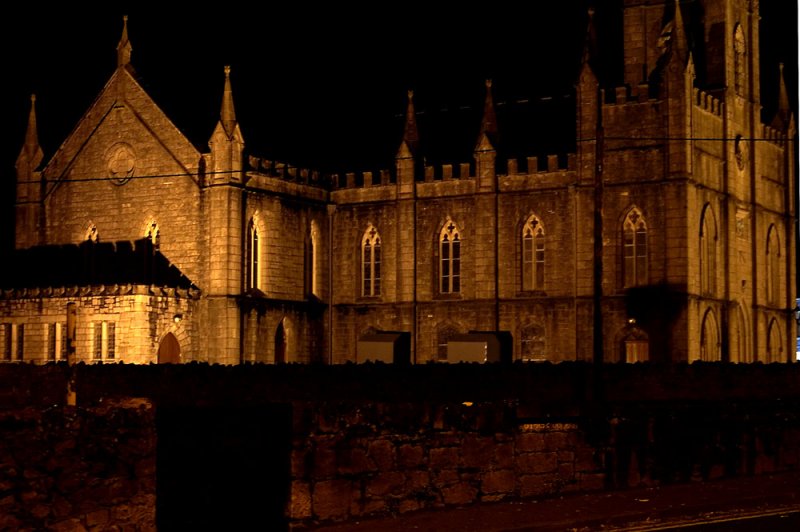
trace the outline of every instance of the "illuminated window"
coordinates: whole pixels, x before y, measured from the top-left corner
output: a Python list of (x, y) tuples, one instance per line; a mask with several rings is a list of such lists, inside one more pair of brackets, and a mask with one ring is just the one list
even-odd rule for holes
[(629, 212), (625, 219), (623, 226), (623, 255), (624, 283), (624, 287), (641, 286), (647, 284), (647, 226), (640, 210), (634, 206)]
[(259, 234), (254, 220), (252, 218), (248, 224), (246, 245), (245, 274), (245, 290), (260, 289), (260, 269), (259, 265), (260, 251)]
[(715, 292), (716, 278), (716, 260), (717, 238), (716, 224), (711, 206), (707, 205), (703, 211), (701, 218), (700, 233), (700, 270), (701, 292), (706, 295), (711, 295)]
[(370, 226), (365, 232), (362, 238), (362, 244), (361, 248), (362, 254), (361, 258), (362, 268), (362, 296), (367, 297), (379, 296), (381, 293), (381, 237), (375, 227)]
[(765, 273), (766, 289), (766, 295), (768, 303), (772, 305), (778, 305), (780, 297), (779, 295), (780, 289), (780, 259), (781, 257), (779, 241), (775, 225), (771, 225), (768, 230), (766, 252), (766, 269)]
[(85, 234), (84, 240), (86, 240), (97, 243), (99, 239), (99, 236), (97, 228), (95, 224), (90, 224)]
[(535, 215), (531, 215), (523, 227), (522, 236), (522, 250), (523, 290), (542, 290), (544, 287), (544, 267), (545, 269), (544, 242), (545, 232), (544, 227), (539, 218)]
[(459, 293), (461, 286), (460, 280), (461, 274), (460, 268), (461, 250), (461, 241), (458, 227), (452, 221), (448, 221), (442, 229), (439, 240), (440, 264), (439, 272), (440, 274), (440, 292), (444, 294), (449, 293)]
[(737, 23), (734, 32), (733, 44), (734, 46), (734, 86), (736, 93), (741, 95), (743, 93), (745, 82), (745, 67), (746, 45), (745, 37), (741, 25)]
[(361, 295), (365, 297), (372, 297), (381, 295), (381, 236), (377, 229), (370, 225), (361, 238)]

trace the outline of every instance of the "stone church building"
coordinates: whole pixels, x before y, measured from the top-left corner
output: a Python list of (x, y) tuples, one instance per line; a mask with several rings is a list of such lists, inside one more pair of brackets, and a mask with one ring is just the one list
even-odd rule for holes
[[(782, 79), (777, 116), (761, 118), (758, 0), (699, 0), (686, 5), (670, 0), (623, 0), (623, 87), (599, 85), (591, 16), (575, 89), (575, 153), (507, 159), (497, 147), (500, 132), (491, 86), (487, 81), (482, 123), (475, 123), (474, 158), (454, 164), (427, 165), (417, 151), (426, 130), (418, 128), (412, 93), (395, 158), (384, 171), (328, 175), (253, 156), (237, 121), (230, 70), (225, 68), (221, 113), (205, 149), (192, 144), (143, 89), (132, 67), (127, 25), (118, 46), (118, 64), (106, 85), (56, 152), (46, 159), (39, 145), (33, 99), (25, 141), (17, 161), (16, 250), (0, 282), (0, 360), (45, 362), (71, 356), (80, 361), (169, 362), (364, 362), (367, 340), (407, 337), (411, 362), (460, 360), (452, 344), (504, 330), (513, 360), (693, 361), (788, 362), (794, 359), (795, 215), (795, 125)], [(778, 65), (767, 65), (765, 75), (779, 76)], [(63, 265), (53, 272), (41, 265)]]

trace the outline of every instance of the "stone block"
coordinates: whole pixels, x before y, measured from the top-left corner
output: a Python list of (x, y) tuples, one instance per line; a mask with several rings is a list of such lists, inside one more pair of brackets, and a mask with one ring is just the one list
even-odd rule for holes
[(494, 448), (493, 465), (499, 469), (504, 469), (513, 467), (514, 459), (514, 445), (509, 441), (508, 443), (497, 443)]
[(366, 450), (361, 448), (350, 448), (346, 449), (340, 449), (337, 453), (338, 474), (359, 474), (370, 471), (374, 471), (376, 468), (373, 462), (368, 458)]
[(306, 482), (294, 481), (291, 484), (291, 488), (289, 510), (289, 515), (291, 519), (305, 519), (311, 517), (311, 496), (309, 486)]
[(371, 442), (368, 448), (368, 455), (375, 465), (378, 470), (385, 471), (392, 469), (394, 466), (394, 457), (395, 451), (393, 443), (386, 439), (382, 439)]
[(571, 449), (571, 443), (566, 432), (549, 432), (544, 434), (545, 449), (549, 451), (556, 451)]
[(486, 467), (488, 461), (493, 454), (494, 441), (492, 437), (468, 436), (464, 438), (461, 450), (461, 467), (474, 468)]
[(455, 447), (441, 447), (439, 448), (431, 449), (429, 452), (429, 468), (436, 470), (452, 469), (458, 466), (459, 458), (459, 450)]
[(518, 453), (525, 453), (541, 451), (545, 450), (545, 444), (544, 435), (540, 433), (522, 433), (517, 436), (516, 441), (516, 449)]
[(312, 507), (313, 515), (320, 520), (341, 519), (347, 517), (352, 496), (351, 492), (352, 488), (351, 482), (346, 480), (327, 480), (318, 482), (313, 485), (312, 498)]
[(323, 478), (333, 476), (336, 471), (336, 453), (331, 442), (327, 441), (318, 443), (316, 448), (313, 452), (313, 460), (312, 473), (315, 478)]
[(515, 475), (511, 469), (492, 471), (485, 474), (481, 485), (481, 491), (486, 494), (498, 494), (496, 493), (512, 494), (515, 489)]
[(366, 483), (366, 495), (370, 497), (382, 497), (391, 494), (397, 493), (401, 487), (405, 485), (406, 478), (401, 472), (384, 472), (378, 474)]
[(105, 509), (101, 509), (88, 513), (85, 517), (86, 525), (90, 528), (103, 527), (110, 522), (110, 515), (109, 510)]
[(552, 491), (552, 483), (549, 475), (523, 475), (519, 477), (519, 495), (524, 498), (540, 496), (550, 494)]
[(467, 482), (458, 482), (445, 487), (444, 486), (441, 490), (443, 502), (448, 505), (456, 505), (473, 503), (477, 501), (478, 490), (474, 486)]
[(518, 455), (516, 461), (517, 468), (520, 474), (528, 474), (549, 473), (557, 471), (557, 457), (556, 453), (530, 453)]
[(398, 447), (397, 452), (397, 464), (399, 469), (410, 469), (418, 467), (422, 465), (424, 460), (424, 448), (420, 445), (403, 444)]

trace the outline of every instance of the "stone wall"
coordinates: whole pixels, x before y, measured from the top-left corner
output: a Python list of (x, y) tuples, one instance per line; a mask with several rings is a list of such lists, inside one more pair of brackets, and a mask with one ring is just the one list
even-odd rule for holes
[(148, 400), (131, 399), (120, 402), (109, 402), (99, 407), (81, 408), (59, 405), (44, 409), (35, 407), (0, 410), (0, 514), (0, 530), (42, 529), (70, 531), (107, 529), (113, 525), (124, 529), (155, 530), (156, 474), (156, 439), (153, 406)]

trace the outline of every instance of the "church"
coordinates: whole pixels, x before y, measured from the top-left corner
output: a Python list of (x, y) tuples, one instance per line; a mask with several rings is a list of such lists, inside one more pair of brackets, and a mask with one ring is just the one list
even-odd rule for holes
[[(221, 109), (207, 146), (194, 146), (146, 92), (134, 71), (126, 18), (117, 48), (117, 68), (59, 148), (46, 159), (38, 141), (35, 97), (16, 167), (15, 248), (0, 278), (0, 361), (61, 361), (148, 363), (338, 363), (378, 360), (418, 363), (474, 360), (643, 362), (791, 362), (794, 358), (796, 184), (795, 124), (782, 78), (777, 115), (762, 118), (758, 0), (699, 0), (688, 5), (674, 0), (622, 1), (623, 85), (606, 87), (599, 82), (591, 14), (574, 89), (574, 151), (507, 158), (500, 147), (503, 134), (490, 80), (486, 82), (481, 122), (475, 124), (473, 157), (467, 160), (431, 165), (419, 153), (426, 131), (418, 126), (413, 93), (409, 91), (403, 131), (398, 131), (396, 157), (382, 170), (330, 174), (260, 157), (247, 145), (235, 111), (235, 72), (220, 69)], [(765, 75), (783, 78), (778, 65), (765, 65)]]

